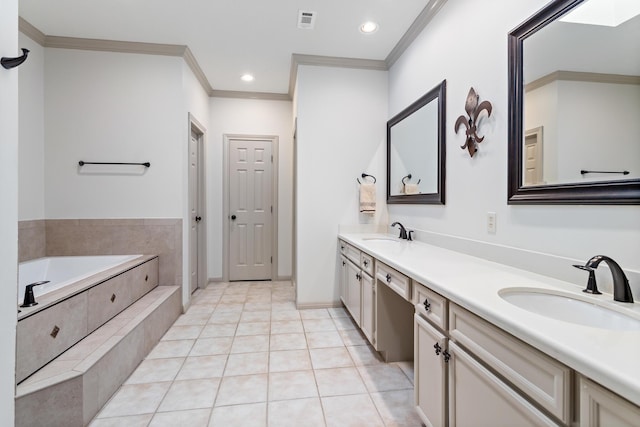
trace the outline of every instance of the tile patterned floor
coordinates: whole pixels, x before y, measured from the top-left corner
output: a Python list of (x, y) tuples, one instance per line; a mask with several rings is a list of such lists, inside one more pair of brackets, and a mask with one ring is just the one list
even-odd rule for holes
[(239, 427), (334, 426), (421, 426), (413, 404), (413, 370), (411, 362), (384, 364), (363, 337), (343, 308), (296, 310), (291, 282), (213, 283), (196, 294), (192, 306), (181, 316), (91, 423), (90, 427), (141, 426)]

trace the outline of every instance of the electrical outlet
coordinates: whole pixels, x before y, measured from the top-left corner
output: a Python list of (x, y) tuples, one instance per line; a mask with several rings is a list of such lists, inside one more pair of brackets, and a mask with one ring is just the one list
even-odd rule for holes
[(495, 212), (488, 212), (487, 215), (487, 231), (492, 234), (495, 234), (496, 232), (497, 221), (496, 214)]

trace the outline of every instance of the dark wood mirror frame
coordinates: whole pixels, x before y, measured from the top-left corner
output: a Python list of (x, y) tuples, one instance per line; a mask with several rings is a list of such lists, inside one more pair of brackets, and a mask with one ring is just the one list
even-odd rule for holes
[[(392, 118), (387, 123), (387, 204), (445, 204), (445, 173), (446, 151), (446, 80), (444, 80), (428, 92)], [(403, 195), (391, 195), (391, 128), (395, 125), (435, 99), (438, 100), (437, 118), (438, 128), (437, 192), (433, 193)]]
[(619, 204), (623, 205), (640, 204), (640, 179), (635, 179), (547, 185), (523, 187), (523, 110), (524, 92), (523, 69), (523, 43), (525, 39), (557, 19), (568, 11), (580, 5), (585, 0), (554, 0), (519, 26), (510, 32), (508, 36), (509, 86), (508, 139), (508, 204)]

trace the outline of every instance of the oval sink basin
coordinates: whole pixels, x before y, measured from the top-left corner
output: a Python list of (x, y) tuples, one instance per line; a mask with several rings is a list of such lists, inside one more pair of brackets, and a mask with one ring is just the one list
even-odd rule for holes
[(640, 330), (640, 319), (626, 315), (608, 307), (596, 304), (573, 294), (544, 289), (524, 288), (507, 288), (499, 291), (499, 296), (506, 301), (520, 308), (536, 314), (562, 321), (592, 327), (613, 330)]
[(368, 238), (363, 238), (363, 240), (370, 242), (386, 242), (399, 243), (401, 242), (397, 239), (392, 238), (388, 237), (372, 237)]

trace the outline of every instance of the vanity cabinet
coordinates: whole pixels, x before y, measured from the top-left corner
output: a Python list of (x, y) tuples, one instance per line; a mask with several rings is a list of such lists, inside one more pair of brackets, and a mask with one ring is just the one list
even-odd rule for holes
[(445, 356), (447, 350), (448, 340), (446, 336), (435, 328), (417, 312), (415, 316), (414, 339), (414, 394), (417, 412), (423, 423), (428, 427), (447, 426), (447, 364)]
[(414, 281), (415, 324), (414, 361), (415, 383), (414, 387), (416, 409), (422, 421), (429, 427), (446, 426), (545, 426), (558, 425), (557, 421), (537, 408), (537, 404), (562, 420), (564, 425), (570, 424), (570, 400), (571, 372), (568, 368), (455, 304), (449, 302), (443, 297), (420, 283)]
[(374, 259), (369, 255), (360, 251), (347, 243), (340, 241), (341, 259), (340, 258), (341, 268), (340, 278), (341, 300), (356, 323), (371, 343), (375, 343), (375, 284), (373, 279), (374, 265)]
[(635, 427), (640, 426), (640, 408), (590, 380), (584, 377), (580, 376), (579, 380), (580, 420), (580, 427)]
[(449, 349), (450, 356), (449, 365), (449, 427), (500, 427), (557, 426), (557, 423), (545, 415), (468, 353), (453, 342), (449, 342)]
[(357, 324), (360, 326), (361, 304), (361, 295), (360, 268), (349, 261), (346, 261), (346, 286), (347, 290), (346, 307)]
[(469, 309), (458, 305), (454, 297), (450, 300), (434, 290), (447, 293), (448, 283), (440, 283), (436, 286), (423, 281), (428, 274), (418, 274), (421, 281), (401, 271), (421, 271), (414, 265), (405, 269), (401, 257), (384, 256), (384, 261), (356, 248), (341, 241), (341, 260), (343, 271), (340, 284), (342, 299), (358, 325), (386, 362), (413, 360), (415, 405), (422, 422), (429, 427), (523, 426), (640, 427), (640, 407), (594, 382), (585, 376), (473, 312), (474, 302), (468, 302)]

